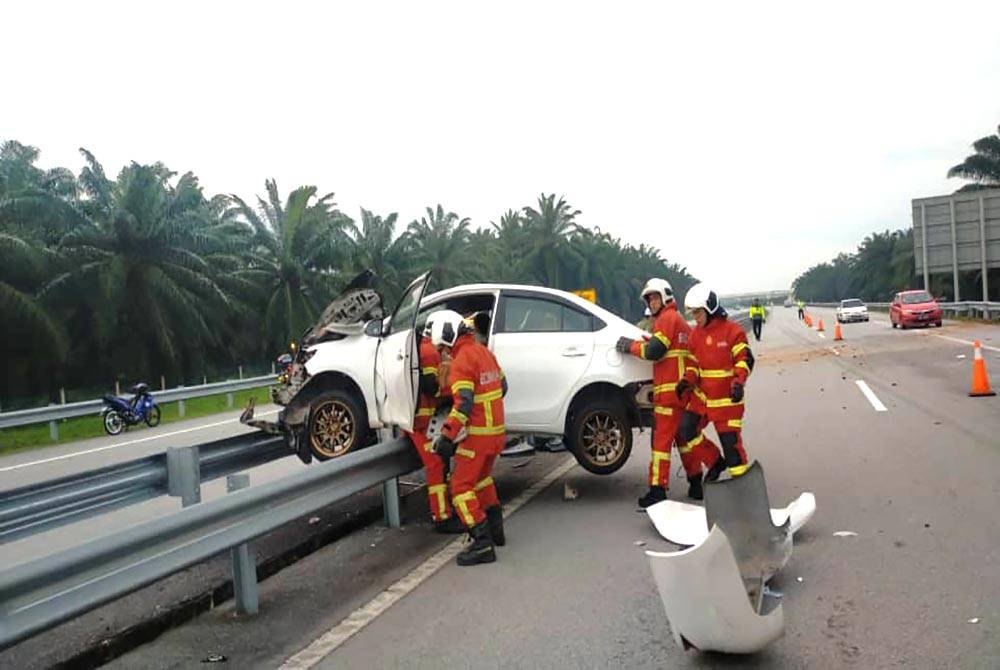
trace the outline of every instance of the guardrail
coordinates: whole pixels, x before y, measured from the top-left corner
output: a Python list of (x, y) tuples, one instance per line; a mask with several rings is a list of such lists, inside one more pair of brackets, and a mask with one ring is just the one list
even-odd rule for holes
[(287, 523), (382, 482), (386, 511), (391, 525), (398, 526), (398, 477), (419, 468), (420, 461), (407, 438), (399, 438), (308, 468), (284, 478), (258, 486), (234, 491), (223, 497), (189, 507), (147, 523), (92, 540), (66, 550), (0, 571), (0, 649), (232, 548), (237, 603), (248, 601), (256, 609), (256, 569), (240, 546)]
[[(199, 497), (195, 490), (202, 481), (208, 481), (291, 455), (282, 438), (258, 433), (251, 433), (195, 446), (173, 449), (178, 459), (165, 452), (26, 486), (0, 493), (0, 544), (89, 518), (170, 493), (191, 499)], [(186, 456), (198, 463), (186, 469), (171, 468), (170, 460), (183, 460)], [(180, 472), (191, 472), (190, 481), (177, 481)]]
[[(49, 422), (53, 439), (58, 439), (57, 420), (100, 413), (104, 405), (102, 399), (89, 400), (9, 412), (0, 413), (0, 430), (20, 426)], [(261, 387), (275, 382), (274, 374), (244, 379), (217, 382), (196, 386), (175, 388), (151, 392), (157, 403), (165, 403), (227, 393)]]

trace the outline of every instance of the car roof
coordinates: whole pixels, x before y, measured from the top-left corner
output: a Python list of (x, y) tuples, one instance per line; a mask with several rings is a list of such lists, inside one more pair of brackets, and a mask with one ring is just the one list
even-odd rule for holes
[(473, 292), (486, 292), (506, 290), (529, 291), (561, 298), (570, 302), (606, 320), (611, 319), (624, 323), (628, 323), (624, 319), (600, 306), (572, 293), (565, 291), (542, 286), (521, 284), (479, 283), (454, 286), (423, 297), (422, 302), (447, 297), (451, 295)]

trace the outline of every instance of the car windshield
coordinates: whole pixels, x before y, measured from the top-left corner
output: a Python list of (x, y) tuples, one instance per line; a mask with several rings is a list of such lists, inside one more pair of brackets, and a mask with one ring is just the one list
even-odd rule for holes
[(921, 292), (907, 293), (902, 294), (901, 298), (903, 304), (915, 304), (931, 302), (933, 301), (932, 296), (926, 291), (919, 291)]
[(841, 301), (841, 307), (845, 308), (862, 307), (865, 305), (860, 300), (856, 299), (849, 299)]

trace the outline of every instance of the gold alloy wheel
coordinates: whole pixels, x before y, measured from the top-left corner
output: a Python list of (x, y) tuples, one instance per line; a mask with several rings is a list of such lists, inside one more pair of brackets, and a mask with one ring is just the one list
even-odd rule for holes
[(583, 427), (581, 439), (582, 453), (587, 460), (596, 465), (606, 465), (616, 462), (620, 457), (625, 447), (621, 427), (613, 415), (603, 412), (596, 412), (588, 417)]
[(350, 450), (355, 440), (356, 427), (354, 418), (348, 406), (337, 400), (328, 400), (318, 405), (314, 410), (315, 414), (312, 424), (313, 428), (310, 435), (311, 446), (314, 451), (328, 458), (340, 456)]

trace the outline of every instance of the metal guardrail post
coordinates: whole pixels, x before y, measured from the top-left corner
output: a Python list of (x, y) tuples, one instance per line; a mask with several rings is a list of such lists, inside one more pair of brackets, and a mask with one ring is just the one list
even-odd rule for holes
[[(399, 490), (397, 477), (393, 477), (382, 482), (382, 489), (384, 518), (385, 524), (391, 528), (401, 528)], [(393, 439), (393, 431), (390, 429), (379, 429), (378, 434), (380, 442), (386, 442)]]
[[(255, 560), (250, 554), (248, 543), (243, 543), (231, 549), (234, 596), (236, 603), (237, 613), (241, 615), (256, 615), (259, 611), (259, 594)], [(227, 475), (227, 492), (231, 493), (249, 487), (249, 473)]]
[(197, 445), (190, 447), (170, 447), (167, 451), (167, 472), (168, 494), (175, 497), (181, 497), (183, 508), (201, 502), (200, 491), (200, 463)]
[[(59, 440), (59, 436), (58, 425), (57, 420), (52, 419), (49, 423), (50, 433), (50, 437), (52, 441), (56, 442)], [(49, 403), (49, 406), (53, 406), (55, 403)]]
[(231, 392), (226, 394), (227, 407), (231, 409), (234, 405), (234, 394)]
[[(178, 413), (178, 417), (183, 418), (185, 417), (186, 410), (185, 401), (184, 399), (179, 399), (177, 402)], [(181, 388), (184, 386), (181, 385), (177, 388)]]

